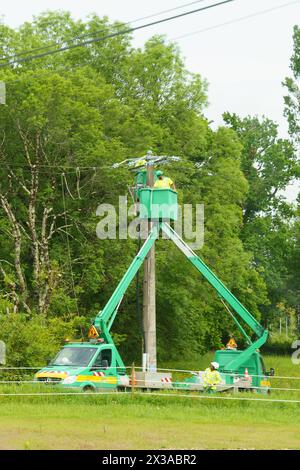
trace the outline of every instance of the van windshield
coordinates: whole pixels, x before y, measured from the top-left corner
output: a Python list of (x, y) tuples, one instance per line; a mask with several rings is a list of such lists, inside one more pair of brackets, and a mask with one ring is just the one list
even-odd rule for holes
[(86, 347), (64, 347), (58, 354), (55, 358), (50, 364), (56, 366), (62, 366), (66, 365), (71, 366), (88, 366), (88, 365), (95, 354), (97, 350), (96, 348)]

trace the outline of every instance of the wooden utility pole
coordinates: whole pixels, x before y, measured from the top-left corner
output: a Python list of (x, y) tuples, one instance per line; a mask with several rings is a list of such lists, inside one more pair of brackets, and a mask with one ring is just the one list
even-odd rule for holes
[[(147, 355), (147, 366), (149, 371), (156, 372), (157, 366), (156, 337), (156, 309), (155, 286), (155, 248), (153, 244), (144, 262), (144, 271), (143, 294), (143, 315), (144, 337), (145, 344), (144, 345), (144, 351)], [(153, 165), (148, 161), (147, 170), (147, 187), (153, 187), (154, 183), (154, 178)], [(147, 234), (149, 234), (153, 224), (150, 220), (148, 223)]]

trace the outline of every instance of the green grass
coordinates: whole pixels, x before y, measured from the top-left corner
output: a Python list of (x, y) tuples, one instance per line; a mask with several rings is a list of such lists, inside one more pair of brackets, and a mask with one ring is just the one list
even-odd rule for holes
[[(290, 356), (267, 355), (263, 354), (264, 360), (267, 370), (272, 366), (275, 370), (276, 375), (281, 376), (300, 376), (300, 365), (294, 365), (291, 360)], [(214, 357), (214, 353), (210, 352), (198, 358), (193, 358), (189, 360), (176, 361), (176, 363), (172, 362), (165, 362), (161, 367), (183, 370), (202, 370), (207, 367)]]
[[(192, 397), (142, 395), (132, 394), (99, 395), (57, 396), (0, 397), (0, 449), (276, 449), (300, 449), (300, 404), (215, 400)], [(267, 367), (273, 366), (279, 376), (300, 376), (300, 367), (292, 364), (289, 357), (271, 357), (266, 358)], [(210, 361), (210, 355), (203, 358), (203, 364), (197, 361), (189, 364), (185, 361), (171, 366), (180, 369), (201, 369)], [(300, 399), (300, 393), (272, 392), (271, 398)], [(33, 386), (2, 386), (0, 391), (32, 391)], [(262, 400), (267, 397), (242, 393), (242, 397), (258, 398)], [(282, 385), (287, 386), (286, 381), (275, 379)], [(41, 390), (52, 391), (48, 386)]]
[(31, 398), (19, 400), (10, 398), (1, 399), (0, 406), (1, 413), (0, 428), (0, 449), (114, 449), (178, 449), (275, 448), (293, 449), (300, 448), (299, 436), (300, 422), (300, 406), (283, 404), (215, 401), (173, 397), (136, 396), (93, 396), (86, 395), (74, 397), (55, 397)]

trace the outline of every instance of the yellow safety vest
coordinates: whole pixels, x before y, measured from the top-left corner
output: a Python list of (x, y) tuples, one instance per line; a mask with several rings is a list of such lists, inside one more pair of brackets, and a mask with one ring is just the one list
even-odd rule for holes
[(208, 368), (204, 371), (203, 378), (204, 387), (209, 388), (213, 390), (216, 390), (217, 387), (215, 387), (223, 381), (219, 372), (215, 370), (211, 371), (211, 370), (212, 369)]
[(173, 185), (173, 181), (168, 177), (164, 177), (163, 179), (157, 179), (154, 185), (154, 188), (165, 189), (169, 189)]
[(135, 168), (143, 166), (147, 164), (147, 162), (144, 158), (143, 160), (138, 160), (138, 161), (134, 163), (134, 166)]

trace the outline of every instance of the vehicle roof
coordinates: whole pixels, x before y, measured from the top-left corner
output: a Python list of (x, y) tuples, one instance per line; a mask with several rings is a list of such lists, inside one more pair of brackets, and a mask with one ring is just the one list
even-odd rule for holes
[(79, 343), (74, 342), (72, 343), (67, 343), (62, 347), (85, 347), (98, 348), (103, 345), (103, 343), (93, 344), (95, 343), (85, 342), (77, 342)]
[[(244, 350), (240, 350), (226, 349), (220, 349), (222, 350), (217, 350), (216, 353), (221, 354), (240, 354), (244, 352)], [(257, 351), (253, 351), (252, 355), (259, 355), (261, 354)]]

